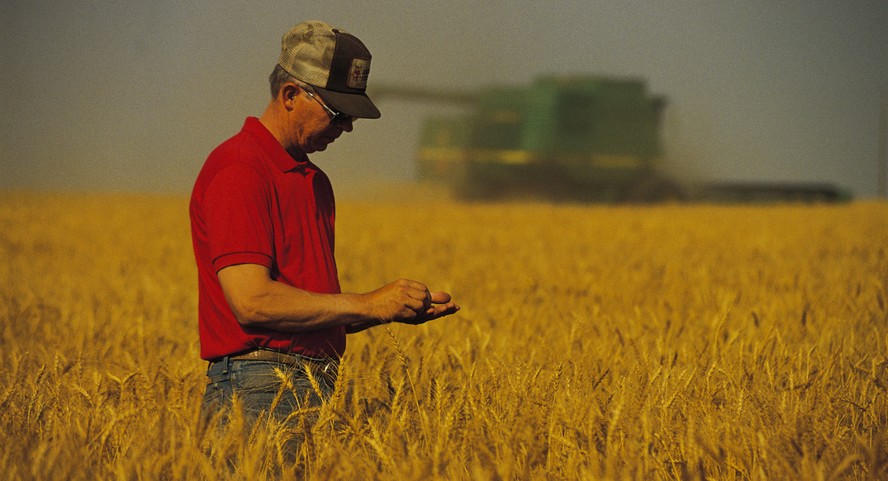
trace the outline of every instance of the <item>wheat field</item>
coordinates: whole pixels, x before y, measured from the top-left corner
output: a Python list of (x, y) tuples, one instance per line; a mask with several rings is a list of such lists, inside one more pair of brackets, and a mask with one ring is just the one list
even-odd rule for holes
[(474, 205), (404, 193), (400, 200), (340, 201), (337, 214), (337, 257), (344, 290), (366, 291), (403, 276), (452, 292), (462, 309), (457, 315), (420, 326), (384, 326), (351, 336), (337, 391), (291, 463), (286, 452), (287, 429), (267, 422), (250, 431), (236, 421), (224, 433), (202, 426), (198, 417), (206, 364), (198, 358), (196, 282), (185, 197), (0, 193), (0, 472), (8, 480), (128, 479), (580, 480), (888, 480), (888, 204), (864, 201), (838, 205), (668, 205), (647, 207), (516, 203)]

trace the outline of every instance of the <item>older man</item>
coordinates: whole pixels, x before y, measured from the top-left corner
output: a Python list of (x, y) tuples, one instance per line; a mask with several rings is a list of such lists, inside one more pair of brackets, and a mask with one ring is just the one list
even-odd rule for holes
[(389, 322), (418, 324), (454, 313), (459, 309), (447, 292), (431, 292), (422, 282), (400, 279), (365, 294), (341, 293), (334, 253), (334, 198), (329, 179), (306, 155), (324, 150), (343, 133), (352, 132), (356, 118), (379, 118), (380, 112), (365, 94), (372, 56), (363, 43), (353, 35), (317, 20), (298, 24), (283, 36), (280, 58), (270, 77), (272, 99), (260, 118), (248, 117), (241, 131), (217, 147), (207, 159), (194, 185), (190, 207), (193, 244), (199, 277), (199, 327), (202, 357), (210, 362), (203, 409), (208, 415), (229, 407), (232, 397), (238, 397), (249, 419), (266, 412), (283, 421), (303, 407), (317, 406), (333, 391), (338, 362), (346, 347), (346, 334)]

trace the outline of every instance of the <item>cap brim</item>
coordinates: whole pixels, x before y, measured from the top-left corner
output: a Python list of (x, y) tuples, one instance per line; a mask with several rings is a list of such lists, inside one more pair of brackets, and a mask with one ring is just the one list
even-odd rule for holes
[(358, 94), (344, 93), (317, 87), (315, 87), (322, 97), (325, 102), (332, 108), (337, 111), (350, 116), (358, 118), (376, 119), (381, 117), (380, 112), (366, 94)]

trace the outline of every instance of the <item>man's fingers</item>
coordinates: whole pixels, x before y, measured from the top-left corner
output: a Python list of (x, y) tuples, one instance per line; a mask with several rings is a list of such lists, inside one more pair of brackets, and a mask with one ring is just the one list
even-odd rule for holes
[(414, 324), (422, 323), (432, 319), (452, 314), (458, 311), (460, 307), (452, 302), (452, 297), (448, 292), (437, 291), (431, 292), (425, 284), (407, 279), (400, 279), (376, 291), (383, 298), (388, 298), (388, 302), (393, 302), (397, 305), (388, 304), (396, 309), (384, 317), (402, 322)]
[(424, 302), (431, 302), (431, 295), (427, 287), (420, 283), (413, 281), (403, 283), (402, 287), (402, 291), (407, 297)]
[(460, 308), (459, 306), (453, 303), (448, 303), (444, 304), (438, 304), (433, 306), (429, 308), (425, 311), (424, 316), (426, 320), (430, 320), (457, 312)]
[(443, 304), (448, 303), (452, 300), (452, 296), (447, 292), (443, 292), (437, 291), (439, 292), (430, 292), (430, 301), (435, 304)]
[(428, 308), (428, 305), (421, 299), (415, 298), (409, 295), (408, 298), (404, 299), (402, 304), (404, 307), (417, 314), (424, 312), (424, 310)]

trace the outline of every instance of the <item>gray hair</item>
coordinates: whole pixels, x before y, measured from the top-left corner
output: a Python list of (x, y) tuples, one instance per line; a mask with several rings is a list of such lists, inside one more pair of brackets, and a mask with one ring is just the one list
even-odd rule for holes
[(285, 83), (294, 83), (301, 88), (310, 88), (310, 85), (292, 76), (278, 64), (274, 68), (272, 72), (269, 76), (270, 89), (272, 98), (276, 98), (280, 90)]

